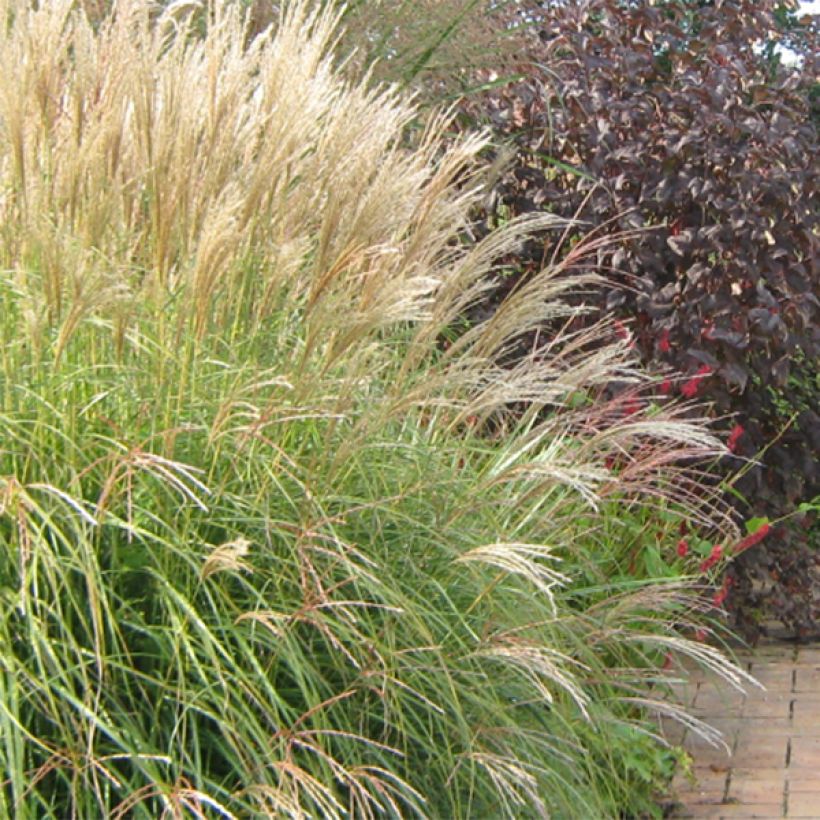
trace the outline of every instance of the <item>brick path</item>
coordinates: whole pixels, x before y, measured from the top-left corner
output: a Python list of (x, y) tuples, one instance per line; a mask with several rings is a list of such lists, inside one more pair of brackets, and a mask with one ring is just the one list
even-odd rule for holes
[(701, 673), (683, 691), (683, 696), (693, 713), (721, 731), (731, 750), (730, 755), (679, 729), (667, 728), (667, 737), (676, 742), (681, 741), (693, 758), (694, 783), (680, 775), (675, 782), (679, 805), (672, 817), (679, 818), (820, 818), (820, 647), (798, 647), (786, 644), (770, 644), (740, 658), (748, 670), (766, 687), (766, 691), (749, 687), (745, 696)]

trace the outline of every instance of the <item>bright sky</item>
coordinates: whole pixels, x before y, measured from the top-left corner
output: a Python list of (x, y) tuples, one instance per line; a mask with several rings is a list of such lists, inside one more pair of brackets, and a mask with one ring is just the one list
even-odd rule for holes
[[(820, 14), (820, 0), (801, 0), (800, 7), (800, 11), (805, 14)], [(794, 53), (787, 49), (783, 49), (781, 53), (782, 57), (784, 63), (789, 64), (794, 63), (797, 59)]]

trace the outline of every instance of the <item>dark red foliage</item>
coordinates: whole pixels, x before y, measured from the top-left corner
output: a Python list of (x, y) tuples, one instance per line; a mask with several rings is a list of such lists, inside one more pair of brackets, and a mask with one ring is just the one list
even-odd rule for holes
[(681, 393), (687, 398), (693, 398), (698, 394), (700, 387), (702, 381), (712, 372), (712, 368), (708, 365), (703, 364), (698, 370), (693, 377), (688, 380), (681, 388)]
[[(517, 151), (515, 165), (495, 187), (483, 224), (488, 231), (499, 218), (542, 209), (581, 219), (611, 244), (602, 243), (592, 264), (611, 275), (612, 285), (601, 299), (600, 312), (619, 318), (618, 332), (628, 327), (643, 358), (680, 371), (682, 396), (712, 402), (716, 416), (734, 415), (730, 450), (719, 469), (728, 476), (753, 456), (759, 459), (734, 485), (747, 502), (739, 505), (739, 518), (781, 516), (820, 493), (820, 422), (816, 375), (820, 350), (818, 249), (817, 42), (817, 22), (789, 19), (775, 0), (590, 0), (586, 2), (529, 2), (526, 13), (536, 33), (520, 65), (528, 80), (499, 89), (464, 106), (464, 117), (488, 125)], [(819, 553), (809, 550), (809, 534), (795, 527), (743, 554), (735, 571), (740, 620), (763, 604), (798, 634), (816, 628), (818, 615), (810, 588)], [(515, 261), (522, 277), (550, 257), (556, 236), (529, 243)], [(780, 67), (772, 57), (772, 36), (779, 35), (801, 48), (802, 66)], [(665, 381), (660, 392), (671, 392), (671, 381)]]
[(735, 452), (739, 442), (745, 431), (742, 425), (736, 424), (731, 431), (727, 443), (727, 449), (731, 452)]

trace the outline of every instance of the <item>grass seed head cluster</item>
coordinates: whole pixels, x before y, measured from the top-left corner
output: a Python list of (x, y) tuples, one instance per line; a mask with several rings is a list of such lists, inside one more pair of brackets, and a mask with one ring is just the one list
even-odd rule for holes
[[(553, 219), (544, 215), (508, 225), (477, 246), (464, 243), (470, 206), (483, 192), (471, 169), (483, 137), (444, 142), (447, 117), (435, 115), (411, 148), (405, 134), (418, 111), (394, 90), (346, 80), (334, 66), (337, 14), (294, 2), (276, 26), (253, 37), (237, 3), (153, 5), (121, 0), (91, 22), (76, 3), (3, 0), (0, 5), (0, 756), (0, 814), (19, 817), (546, 816), (549, 812), (606, 816), (627, 800), (635, 778), (611, 752), (647, 730), (646, 709), (666, 709), (657, 659), (669, 650), (688, 654), (732, 677), (732, 668), (714, 651), (678, 636), (701, 617), (685, 582), (615, 581), (623, 519), (652, 506), (686, 505), (697, 475), (673, 466), (718, 449), (705, 429), (651, 408), (626, 416), (607, 404), (574, 401), (615, 378), (652, 392), (623, 344), (565, 331), (511, 368), (499, 362), (543, 323), (573, 316), (562, 295), (596, 283), (548, 267), (490, 316), (445, 345), (441, 341), (488, 285), (485, 274), (505, 251)], [(619, 478), (604, 466), (608, 456), (623, 460)]]

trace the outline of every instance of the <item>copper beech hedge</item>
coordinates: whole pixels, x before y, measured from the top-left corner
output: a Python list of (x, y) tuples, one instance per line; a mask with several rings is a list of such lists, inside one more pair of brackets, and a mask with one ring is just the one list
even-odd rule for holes
[[(764, 619), (777, 619), (797, 638), (818, 633), (819, 544), (813, 501), (820, 491), (820, 424), (818, 394), (820, 279), (818, 273), (817, 22), (770, 0), (591, 1), (584, 3), (531, 3), (521, 12), (530, 32), (517, 67), (525, 79), (464, 102), (461, 113), (466, 124), (490, 126), (499, 143), (515, 150), (513, 166), (497, 181), (476, 229), (480, 233), (516, 214), (545, 210), (584, 221), (583, 231), (604, 238), (591, 262), (612, 281), (597, 308), (617, 318), (645, 361), (668, 369), (660, 391), (711, 402), (732, 453), (718, 468), (718, 480), (732, 479), (728, 488), (740, 518), (771, 521), (760, 538), (731, 567), (731, 594), (722, 598), (748, 636), (755, 637)], [(527, 244), (515, 258), (506, 258), (496, 295), (515, 287), (553, 251), (555, 235)], [(799, 60), (786, 65), (777, 55), (777, 43), (789, 42)]]

